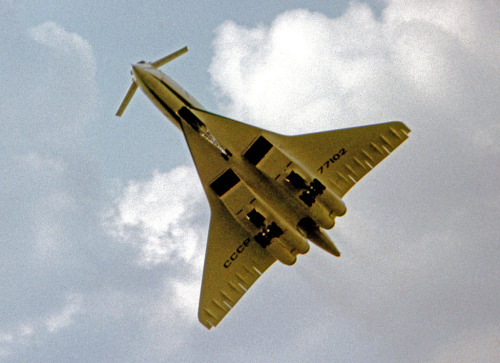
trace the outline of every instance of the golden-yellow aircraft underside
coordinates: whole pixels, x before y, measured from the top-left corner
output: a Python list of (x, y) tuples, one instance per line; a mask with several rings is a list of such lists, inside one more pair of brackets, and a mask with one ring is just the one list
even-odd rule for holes
[(138, 86), (173, 124), (182, 130), (188, 144), (211, 208), (211, 218), (199, 307), (199, 320), (208, 328), (216, 326), (267, 268), (277, 260), (288, 265), (295, 263), (297, 254), (307, 254), (310, 241), (335, 256), (340, 256), (339, 251), (323, 230), (333, 228), (336, 217), (346, 214), (346, 207), (342, 199), (350, 188), (405, 140), (410, 131), (401, 121), (295, 136), (281, 135), (207, 112), (195, 99), (157, 68), (188, 51), (184, 48), (153, 63), (139, 62), (132, 67), (133, 82), (117, 113), (120, 117)]

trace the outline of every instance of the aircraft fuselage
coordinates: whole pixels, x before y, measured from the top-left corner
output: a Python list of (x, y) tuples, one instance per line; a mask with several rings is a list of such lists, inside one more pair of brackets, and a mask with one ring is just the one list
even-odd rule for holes
[(259, 277), (277, 260), (289, 266), (295, 262), (298, 254), (305, 254), (309, 249), (309, 240), (334, 256), (340, 256), (339, 251), (323, 230), (333, 228), (336, 217), (346, 214), (346, 207), (342, 198), (354, 185), (408, 138), (409, 129), (404, 123), (397, 121), (301, 135), (287, 136), (253, 126), (205, 111), (199, 103), (174, 81), (157, 69), (188, 51), (185, 47), (152, 63), (138, 62), (132, 69), (133, 81), (115, 115), (121, 116), (138, 88), (142, 90), (165, 116), (183, 133), (192, 156), (211, 209), (211, 214), (198, 315), (201, 322), (209, 329), (219, 323)]
[[(227, 141), (223, 146), (217, 142), (217, 135), (213, 135), (203, 122), (195, 117), (190, 108), (203, 109), (199, 103), (172, 79), (146, 62), (133, 65), (132, 72), (134, 80), (161, 112), (178, 128), (190, 127), (197, 132), (200, 137), (213, 144), (219, 151), (228, 164), (229, 169), (233, 171), (238, 179), (237, 185), (226, 190), (218, 196), (235, 220), (253, 236), (260, 245), (283, 263), (290, 265), (296, 261), (296, 255), (306, 253), (309, 249), (308, 238), (333, 255), (340, 256), (339, 252), (333, 243), (318, 227), (333, 228), (334, 218), (345, 213), (346, 209), (342, 200), (329, 191), (316, 179), (312, 178), (306, 168), (284, 152), (276, 148), (274, 157), (289, 159), (289, 171), (295, 175), (297, 180), (288, 180), (286, 175), (281, 175), (281, 180), (272, 180), (271, 176), (260, 170), (243, 155), (230, 153), (234, 145)], [(294, 195), (298, 186), (292, 183), (304, 183), (303, 189), (309, 190), (313, 195), (309, 206)], [(235, 251), (229, 251), (224, 267), (228, 268), (245, 248), (245, 240)], [(269, 243), (274, 239), (279, 239), (281, 243)], [(314, 187), (313, 179), (319, 188)], [(213, 192), (213, 188), (205, 191)]]
[(147, 63), (138, 63), (132, 66), (132, 74), (134, 80), (148, 97), (165, 116), (179, 129), (181, 120), (178, 112), (185, 106), (189, 107), (204, 108), (194, 98), (172, 79), (159, 70)]

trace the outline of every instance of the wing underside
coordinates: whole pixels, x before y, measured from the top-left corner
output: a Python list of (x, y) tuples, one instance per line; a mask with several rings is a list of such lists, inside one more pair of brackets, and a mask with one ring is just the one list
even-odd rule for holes
[(318, 133), (286, 137), (280, 140), (283, 148), (289, 152), (298, 161), (307, 168), (320, 180), (341, 198), (364, 176), (407, 139), (410, 130), (403, 122), (390, 122)]
[(212, 216), (206, 253), (199, 309), (199, 321), (209, 329), (218, 324), (268, 267), (272, 265), (276, 259), (259, 246), (243, 228), (239, 226), (227, 212), (222, 204), (218, 208), (216, 200), (212, 204)]
[[(274, 146), (278, 147), (332, 190), (341, 199), (350, 188), (403, 142), (407, 139), (410, 130), (401, 122), (394, 122), (298, 136), (285, 136), (261, 129), (197, 109), (190, 109), (191, 113), (211, 131), (201, 135), (200, 130), (184, 124), (183, 130), (211, 208), (211, 221), (206, 253), (199, 309), (199, 319), (206, 327), (210, 328), (217, 325), (268, 267), (276, 261), (274, 257), (255, 242), (251, 235), (236, 220), (210, 186), (223, 175), (233, 175), (229, 169), (230, 162), (222, 154), (229, 150), (227, 154), (239, 157), (260, 137), (264, 137)], [(283, 158), (284, 166), (275, 165), (273, 169), (285, 169), (290, 163)]]
[[(237, 222), (214, 192), (210, 186), (214, 179), (228, 170), (229, 165), (221, 154), (222, 146), (231, 148), (233, 152), (238, 152), (230, 142), (222, 142), (221, 148), (215, 147), (213, 143), (188, 125), (183, 125), (183, 131), (208, 199), (211, 210), (211, 219), (206, 252), (199, 308), (199, 318), (201, 323), (210, 328), (217, 325), (268, 267), (272, 265), (276, 259), (254, 241), (251, 235)], [(232, 134), (236, 137), (239, 132), (243, 137), (253, 137), (250, 133), (258, 134), (260, 130), (240, 123), (236, 123), (228, 126), (238, 129)], [(213, 127), (205, 113), (197, 112), (196, 117)], [(218, 116), (207, 114), (212, 117)], [(226, 141), (223, 136), (222, 141)]]

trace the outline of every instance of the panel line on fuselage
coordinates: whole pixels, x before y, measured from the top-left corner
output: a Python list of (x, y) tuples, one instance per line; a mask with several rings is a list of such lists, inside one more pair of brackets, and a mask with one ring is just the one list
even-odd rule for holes
[(181, 119), (172, 108), (169, 107), (152, 89), (148, 88), (148, 89), (151, 94), (161, 105), (179, 124), (181, 123)]
[(191, 103), (172, 87), (170, 85), (160, 78), (157, 79), (160, 81), (161, 85), (162, 84), (171, 92), (185, 104), (183, 105), (189, 106), (187, 107), (193, 108), (193, 106)]

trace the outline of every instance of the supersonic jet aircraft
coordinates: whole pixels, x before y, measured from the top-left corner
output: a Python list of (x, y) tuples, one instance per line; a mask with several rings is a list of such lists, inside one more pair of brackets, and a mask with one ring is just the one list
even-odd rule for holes
[(409, 128), (401, 122), (391, 122), (352, 128), (294, 136), (285, 136), (236, 121), (205, 111), (197, 101), (157, 68), (187, 52), (187, 47), (152, 63), (140, 62), (132, 66), (133, 82), (116, 114), (120, 117), (139, 86), (164, 115), (184, 134), (212, 210), (199, 307), (199, 320), (209, 329), (218, 324), (259, 277), (277, 260), (287, 265), (295, 264), (297, 254), (307, 254), (310, 241), (334, 256), (340, 256), (339, 251), (322, 229), (332, 229), (336, 217), (346, 214), (346, 207), (342, 199), (349, 189), (408, 137)]

